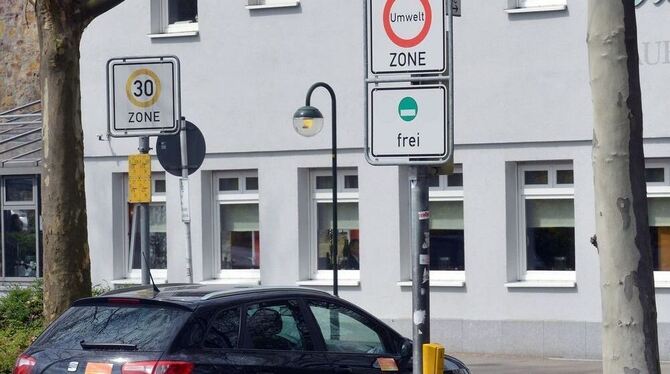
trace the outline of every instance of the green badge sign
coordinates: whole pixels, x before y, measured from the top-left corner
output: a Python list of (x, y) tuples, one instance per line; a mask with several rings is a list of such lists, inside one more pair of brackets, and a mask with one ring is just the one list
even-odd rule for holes
[(415, 119), (418, 113), (418, 107), (417, 103), (415, 99), (409, 96), (403, 98), (400, 102), (398, 106), (398, 113), (401, 119), (407, 122), (410, 122)]

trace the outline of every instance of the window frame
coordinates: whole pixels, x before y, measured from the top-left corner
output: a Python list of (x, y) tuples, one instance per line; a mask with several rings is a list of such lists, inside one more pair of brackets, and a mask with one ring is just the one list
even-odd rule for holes
[[(0, 267), (0, 277), (1, 281), (16, 282), (28, 281), (43, 278), (43, 249), (41, 245), (43, 238), (40, 234), (42, 225), (40, 190), (41, 174), (25, 174), (7, 174), (1, 176), (0, 191), (2, 195), (0, 199), (0, 211), (4, 213), (0, 220), (0, 254), (1, 258)], [(5, 229), (4, 210), (35, 210), (35, 224), (36, 246), (35, 250), (36, 256), (36, 276), (32, 277), (6, 277), (6, 270)], [(32, 181), (32, 201), (8, 201), (6, 198), (6, 178), (31, 177)]]
[[(194, 22), (183, 22), (169, 23), (169, 0), (159, 0), (159, 18), (160, 32), (165, 34), (186, 33), (199, 32), (199, 25), (198, 21)], [(194, 0), (197, 4), (198, 0)], [(200, 16), (198, 13), (196, 17)]]
[[(328, 169), (312, 169), (309, 176), (310, 181), (309, 238), (310, 280), (333, 281), (333, 270), (318, 270), (318, 203), (332, 203), (332, 188), (326, 189), (317, 189), (316, 181), (317, 177), (324, 176), (332, 177), (332, 172)], [(345, 188), (345, 176), (358, 176), (357, 168), (338, 168), (337, 177), (337, 203), (355, 203), (358, 210), (359, 206), (359, 188)], [(338, 280), (360, 281), (360, 262), (359, 264), (359, 270), (344, 270), (338, 269)], [(360, 215), (359, 217), (359, 235), (360, 233)], [(338, 259), (342, 254), (338, 250)], [(338, 222), (340, 218), (338, 215)]]
[[(575, 258), (575, 270), (528, 270), (527, 262), (526, 207), (526, 200), (572, 200), (574, 205), (574, 168), (571, 162), (553, 162), (549, 163), (517, 163), (517, 231), (518, 243), (517, 280), (522, 281), (575, 281), (577, 264)], [(545, 171), (549, 174), (547, 184), (526, 185), (524, 179), (526, 171)], [(573, 184), (556, 184), (557, 170), (573, 170)], [(575, 219), (573, 207), (573, 220)]]
[[(213, 255), (214, 265), (213, 272), (216, 279), (227, 280), (255, 281), (260, 282), (260, 265), (258, 269), (221, 269), (221, 228), (220, 205), (242, 205), (257, 204), (259, 211), (259, 237), (261, 231), (259, 189), (255, 190), (247, 190), (246, 185), (246, 178), (251, 177), (258, 178), (258, 170), (240, 170), (238, 171), (220, 171), (212, 173), (212, 188), (214, 195), (213, 199), (217, 209), (213, 209), (213, 235), (214, 251)], [(238, 190), (234, 191), (219, 191), (219, 179), (224, 178), (238, 178)]]
[[(449, 175), (438, 175), (439, 186), (435, 187), (429, 187), (429, 202), (460, 202), (464, 204), (464, 186), (448, 186), (448, 179)], [(455, 281), (464, 282), (466, 270), (430, 270), (431, 281)], [(452, 174), (463, 173), (462, 165), (455, 165)], [(464, 247), (464, 259), (466, 251), (465, 246)], [(463, 224), (465, 225), (465, 221), (463, 216)], [(410, 264), (412, 254), (410, 252)], [(465, 227), (464, 228), (464, 238), (465, 236)], [(410, 272), (410, 280), (412, 275)]]
[[(123, 179), (124, 187), (124, 193), (123, 202), (125, 207), (123, 217), (124, 238), (128, 238), (123, 240), (124, 245), (123, 258), (126, 279), (140, 280), (141, 276), (141, 269), (132, 269), (132, 263), (133, 259), (130, 255), (130, 236), (132, 232), (130, 216), (126, 211), (131, 203), (128, 202), (129, 193), (128, 188), (128, 174), (124, 173)], [(167, 185), (166, 177), (164, 172), (152, 172), (151, 177), (151, 203), (148, 205), (165, 205), (166, 211), (166, 227), (167, 225), (167, 205), (166, 201)], [(167, 272), (169, 264), (169, 258), (165, 269), (149, 269), (154, 279), (167, 279)], [(156, 192), (156, 181), (165, 181), (166, 187), (166, 192)], [(166, 229), (166, 257), (169, 253), (168, 245), (169, 241), (169, 230)], [(141, 244), (136, 244), (137, 249), (140, 249)]]
[[(657, 159), (653, 160), (649, 159), (645, 161), (645, 170), (649, 168), (663, 168), (664, 172), (664, 182), (646, 182), (647, 199), (654, 198), (670, 198), (670, 160)], [(654, 279), (656, 283), (661, 282), (666, 283), (670, 283), (670, 271), (654, 270)]]

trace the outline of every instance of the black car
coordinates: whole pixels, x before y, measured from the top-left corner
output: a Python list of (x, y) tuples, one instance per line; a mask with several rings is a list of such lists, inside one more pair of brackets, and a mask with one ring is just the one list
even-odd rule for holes
[[(195, 285), (162, 286), (159, 293), (149, 287), (140, 287), (110, 292), (101, 296), (79, 300), (45, 331), (17, 360), (15, 373), (152, 374), (223, 373), (227, 374), (268, 373), (377, 373), (396, 366), (401, 373), (411, 373), (411, 342), (382, 322), (354, 305), (325, 292), (301, 288), (248, 288)], [(464, 374), (470, 373), (462, 362), (448, 356), (445, 360), (445, 373)]]

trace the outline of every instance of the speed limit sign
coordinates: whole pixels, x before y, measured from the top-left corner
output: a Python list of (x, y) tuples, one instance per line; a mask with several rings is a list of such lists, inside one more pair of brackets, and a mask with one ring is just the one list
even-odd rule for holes
[(180, 70), (178, 58), (173, 56), (164, 56), (160, 57), (135, 57), (117, 58), (109, 60), (107, 64), (108, 98), (108, 134), (113, 137), (146, 136), (177, 133), (179, 129), (180, 109)]

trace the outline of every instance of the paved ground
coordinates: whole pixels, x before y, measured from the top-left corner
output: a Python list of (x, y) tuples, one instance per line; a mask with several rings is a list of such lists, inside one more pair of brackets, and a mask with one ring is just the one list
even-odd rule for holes
[[(602, 367), (599, 361), (589, 360), (543, 359), (523, 357), (462, 353), (454, 353), (452, 355), (464, 361), (470, 369), (473, 374), (565, 374), (569, 373), (582, 374), (602, 374)], [(665, 362), (661, 364), (663, 373), (670, 373), (670, 362)]]

